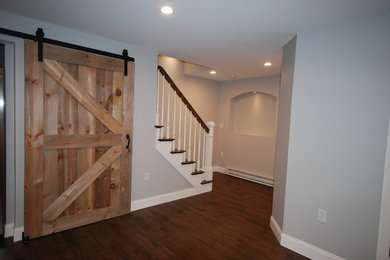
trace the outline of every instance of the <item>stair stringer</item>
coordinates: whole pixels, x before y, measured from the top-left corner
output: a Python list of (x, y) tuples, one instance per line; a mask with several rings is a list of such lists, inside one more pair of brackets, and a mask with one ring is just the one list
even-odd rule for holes
[(182, 165), (181, 163), (183, 160), (183, 154), (172, 154), (170, 153), (172, 146), (172, 142), (161, 142), (156, 139), (156, 148), (165, 159), (184, 177), (196, 190), (199, 194), (207, 192), (212, 191), (212, 183), (202, 185), (201, 183), (203, 179), (203, 174), (199, 175), (190, 175), (193, 171), (194, 167), (192, 164), (188, 165)]

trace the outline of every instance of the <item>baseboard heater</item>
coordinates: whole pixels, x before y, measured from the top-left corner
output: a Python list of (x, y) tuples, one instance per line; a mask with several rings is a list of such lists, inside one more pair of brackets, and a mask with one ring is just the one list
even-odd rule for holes
[(251, 181), (269, 186), (273, 187), (274, 185), (274, 180), (270, 178), (265, 177), (242, 171), (230, 168), (227, 168), (227, 171), (225, 171), (226, 174)]

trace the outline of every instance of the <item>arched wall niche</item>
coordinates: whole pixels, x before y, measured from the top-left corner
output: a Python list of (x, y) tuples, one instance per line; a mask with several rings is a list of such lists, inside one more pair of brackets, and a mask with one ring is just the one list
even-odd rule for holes
[(231, 98), (230, 103), (230, 131), (235, 134), (249, 135), (254, 136), (275, 136), (277, 105), (277, 97), (264, 92), (256, 91), (251, 91), (240, 94)]

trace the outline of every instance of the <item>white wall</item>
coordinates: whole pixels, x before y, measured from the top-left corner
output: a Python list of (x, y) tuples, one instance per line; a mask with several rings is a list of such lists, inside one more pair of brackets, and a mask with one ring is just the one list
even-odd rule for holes
[[(220, 83), (219, 108), (219, 122), (216, 126), (218, 133), (216, 151), (216, 165), (226, 168), (230, 168), (251, 173), (255, 175), (273, 179), (274, 175), (275, 137), (275, 132), (270, 135), (250, 135), (234, 132), (231, 126), (231, 113), (232, 99), (242, 94), (254, 91), (261, 92), (272, 96), (278, 99), (280, 76), (272, 76), (266, 77), (236, 80), (232, 81), (225, 81)], [(224, 157), (220, 156), (223, 151)]]
[[(283, 232), (344, 258), (349, 259), (375, 259), (376, 255), (380, 206), (385, 157), (388, 120), (390, 115), (390, 50), (390, 13), (383, 15), (335, 25), (313, 31), (299, 33), (297, 39), (288, 158)], [(317, 208), (327, 210), (327, 224), (316, 222)]]
[(285, 195), (287, 171), (288, 150), (290, 126), (291, 106), (294, 72), (296, 45), (296, 36), (288, 42), (283, 48), (283, 52), (280, 89), (279, 96), (279, 109), (276, 146), (275, 161), (275, 175), (273, 197), (273, 204), (272, 215), (279, 227), (283, 229), (283, 223), (285, 199)]
[[(135, 57), (135, 88), (133, 154), (132, 201), (170, 192), (186, 189), (190, 186), (186, 180), (159, 154), (155, 148), (155, 131), (154, 127), (156, 91), (157, 83), (157, 51), (109, 39), (99, 36), (66, 28), (59, 26), (3, 12), (0, 12), (0, 27), (25, 32), (31, 34), (35, 34), (37, 27), (43, 27), (46, 37), (116, 53), (121, 53), (124, 48), (128, 49), (130, 56)], [(23, 226), (23, 196), (24, 174), (23, 170), (24, 160), (24, 148), (23, 144), (24, 134), (24, 116), (19, 114), (15, 118), (17, 126), (15, 130), (16, 140), (19, 140), (17, 145), (20, 151), (16, 155), (16, 162), (15, 164), (18, 168), (15, 175), (16, 183), (16, 191), (7, 190), (7, 194), (15, 194), (16, 215), (8, 217), (7, 221), (14, 219), (16, 227)], [(16, 84), (16, 104), (15, 108), (19, 111), (23, 111), (24, 102), (23, 83)], [(148, 183), (143, 181), (143, 172), (150, 172), (151, 179)], [(16, 66), (16, 73), (23, 73), (23, 65), (21, 60)], [(7, 208), (7, 212), (12, 214), (13, 210)], [(23, 77), (17, 79), (24, 83)], [(7, 176), (9, 179), (15, 176)], [(6, 187), (11, 189), (14, 187)]]

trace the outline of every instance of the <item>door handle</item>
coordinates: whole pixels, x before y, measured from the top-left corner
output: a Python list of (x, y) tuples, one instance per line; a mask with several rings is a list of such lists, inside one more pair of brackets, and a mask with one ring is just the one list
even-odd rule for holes
[(130, 145), (130, 137), (128, 133), (126, 136), (127, 142), (126, 149), (129, 149)]

